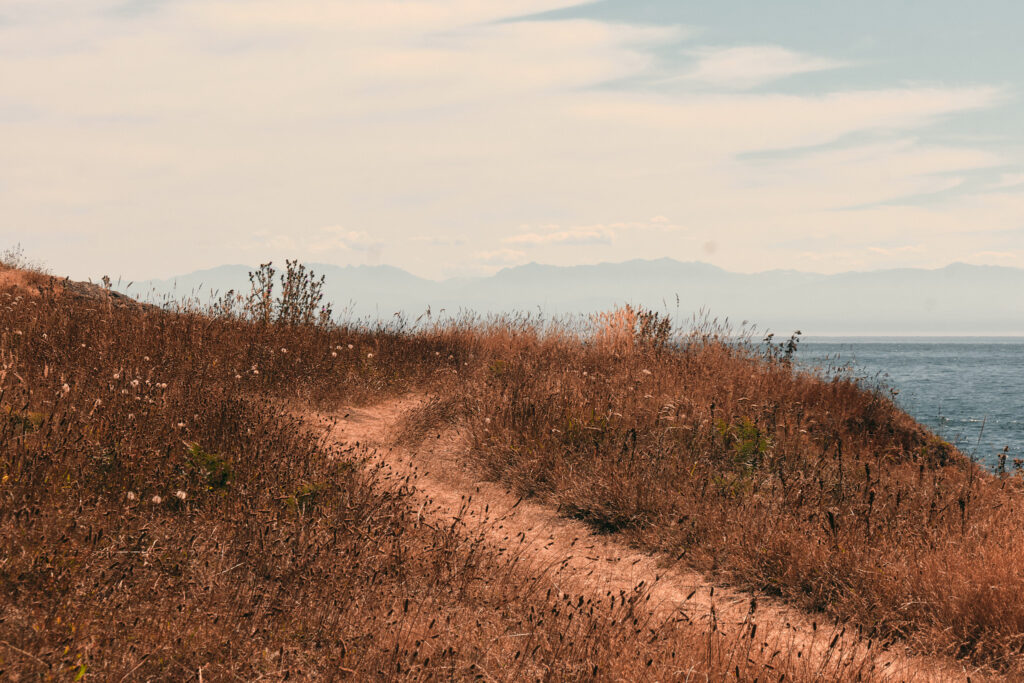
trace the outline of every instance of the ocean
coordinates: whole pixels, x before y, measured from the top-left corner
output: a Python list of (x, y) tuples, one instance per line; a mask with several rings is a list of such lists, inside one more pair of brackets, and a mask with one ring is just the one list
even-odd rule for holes
[(851, 372), (869, 385), (880, 385), (897, 391), (895, 399), (901, 407), (940, 436), (989, 467), (996, 467), (999, 453), (1008, 446), (1007, 468), (1012, 469), (1012, 458), (1024, 458), (1024, 337), (858, 337), (854, 338), (812, 337), (801, 341), (794, 357), (798, 364), (829, 374), (841, 370)]

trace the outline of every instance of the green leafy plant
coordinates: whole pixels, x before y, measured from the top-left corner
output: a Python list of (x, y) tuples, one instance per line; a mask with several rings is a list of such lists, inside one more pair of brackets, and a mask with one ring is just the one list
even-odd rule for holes
[(211, 489), (226, 489), (234, 478), (234, 472), (230, 461), (222, 455), (208, 452), (198, 443), (187, 443), (186, 446), (191, 464), (195, 468), (200, 471)]
[(304, 483), (297, 488), (294, 493), (285, 498), (285, 503), (289, 508), (304, 513), (312, 510), (323, 492), (324, 488), (321, 484)]
[(771, 441), (749, 417), (743, 417), (733, 422), (719, 421), (717, 425), (717, 430), (727, 448), (731, 451), (732, 461), (734, 466), (752, 470), (758, 466), (771, 447)]
[(11, 426), (19, 428), (25, 432), (32, 432), (36, 431), (42, 427), (46, 420), (46, 415), (41, 412), (24, 410), (20, 411), (8, 404), (0, 408), (0, 412), (5, 416)]

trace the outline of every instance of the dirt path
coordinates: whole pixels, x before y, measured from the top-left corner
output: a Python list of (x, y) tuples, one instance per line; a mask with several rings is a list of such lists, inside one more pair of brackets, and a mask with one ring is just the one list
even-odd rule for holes
[[(554, 585), (566, 593), (599, 596), (632, 593), (639, 585), (649, 593), (654, 618), (682, 618), (726, 630), (749, 622), (753, 595), (710, 582), (703, 574), (660, 565), (658, 558), (621, 544), (612, 537), (593, 533), (584, 523), (560, 517), (552, 508), (517, 497), (498, 484), (477, 480), (458, 459), (466, 451), (457, 433), (433, 431), (422, 445), (414, 449), (395, 447), (395, 429), (405, 415), (427, 399), (419, 395), (389, 401), (369, 408), (347, 409), (330, 416), (335, 441), (368, 447), (372, 459), (395, 479), (412, 485), (422, 518), (437, 523), (449, 523), (459, 515), (474, 529), (486, 533), (496, 548), (517, 552), (533, 566), (549, 572)], [(829, 624), (818, 627), (812, 616), (772, 598), (757, 595), (755, 617), (759, 628), (766, 628), (776, 647), (788, 652), (799, 651), (812, 665), (810, 670), (835, 675), (840, 664), (837, 654), (857, 649), (873, 659), (888, 680), (966, 681), (966, 671), (953, 669), (951, 663), (911, 656), (895, 649), (879, 650), (853, 633)]]

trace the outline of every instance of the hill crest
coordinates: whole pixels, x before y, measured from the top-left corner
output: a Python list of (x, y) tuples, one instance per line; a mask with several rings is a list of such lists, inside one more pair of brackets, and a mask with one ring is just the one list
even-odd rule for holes
[[(751, 321), (758, 329), (787, 333), (798, 328), (810, 334), (842, 334), (1007, 335), (1024, 333), (1024, 300), (1014, 294), (1024, 290), (1024, 269), (954, 263), (935, 269), (906, 268), (826, 274), (775, 269), (752, 273), (735, 273), (701, 261), (684, 262), (666, 258), (567, 266), (532, 263), (502, 269), (491, 276), (429, 280), (392, 266), (309, 264), (318, 274), (326, 275), (326, 297), (355, 317), (388, 318), (399, 312), (415, 317), (427, 310), (452, 312), (468, 309), (485, 315), (535, 310), (549, 316), (587, 314), (628, 303), (686, 318), (701, 310), (734, 321)], [(135, 296), (148, 300), (191, 295), (203, 301), (230, 289), (247, 292), (249, 266), (235, 264), (208, 269), (163, 280), (139, 281), (130, 290)]]

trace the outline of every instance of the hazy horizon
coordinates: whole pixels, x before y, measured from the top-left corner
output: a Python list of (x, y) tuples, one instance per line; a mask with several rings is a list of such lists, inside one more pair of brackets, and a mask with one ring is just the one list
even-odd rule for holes
[[(735, 273), (701, 262), (682, 262), (667, 258), (571, 266), (531, 264), (506, 268), (493, 275), (430, 281), (393, 266), (340, 266), (311, 263), (305, 264), (325, 278), (324, 298), (354, 318), (387, 320), (399, 312), (411, 320), (430, 310), (435, 317), (469, 311), (480, 315), (533, 313), (549, 317), (585, 315), (629, 304), (668, 314), (680, 323), (701, 312), (732, 321), (734, 329), (744, 321), (783, 337), (798, 329), (811, 336), (870, 337), (900, 336), (961, 337), (1024, 336), (1024, 301), (994, 297), (991, 292), (1024, 291), (1024, 269), (956, 264), (939, 269), (893, 269), (833, 274), (816, 274), (790, 270), (776, 270), (753, 274)], [(157, 302), (185, 297), (209, 302), (227, 291), (248, 292), (250, 265), (234, 264), (163, 279), (116, 283), (114, 287), (128, 294)]]
[[(690, 260), (681, 260), (664, 256), (659, 258), (635, 258), (616, 260), (610, 259), (576, 263), (566, 265), (537, 261), (531, 261), (519, 264), (503, 266), (492, 273), (485, 274), (441, 276), (433, 277), (413, 271), (391, 263), (334, 263), (315, 261), (299, 261), (311, 268), (326, 266), (344, 268), (394, 268), (405, 272), (418, 278), (435, 282), (443, 282), (456, 279), (488, 277), (508, 270), (531, 266), (564, 268), (589, 267), (608, 265), (619, 265), (636, 261), (643, 262), (654, 262), (668, 260), (680, 263), (710, 266), (730, 273), (746, 275), (766, 274), (776, 272), (796, 272), (808, 275), (832, 275), (852, 273), (870, 274), (875, 272), (904, 269), (934, 271), (961, 265), (977, 266), (987, 268), (1010, 268), (1024, 271), (1024, 266), (1011, 266), (989, 263), (970, 263), (962, 261), (954, 261), (940, 265), (923, 267), (905, 266), (893, 268), (879, 267), (833, 272), (806, 270), (786, 268), (770, 268), (746, 271), (724, 268), (708, 261), (698, 259)], [(140, 280), (171, 280), (186, 275), (207, 271), (212, 271), (225, 267), (243, 267), (255, 270), (262, 263), (273, 263), (274, 267), (284, 266), (286, 260), (290, 260), (287, 255), (278, 260), (271, 259), (249, 263), (223, 263), (187, 272), (175, 273), (165, 277), (140, 278)], [(114, 281), (129, 282), (128, 278), (117, 274)], [(103, 276), (88, 278), (95, 282)]]

